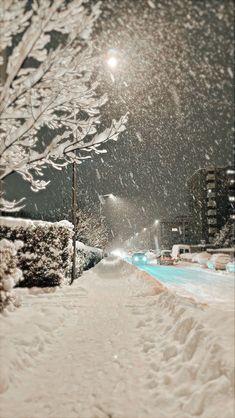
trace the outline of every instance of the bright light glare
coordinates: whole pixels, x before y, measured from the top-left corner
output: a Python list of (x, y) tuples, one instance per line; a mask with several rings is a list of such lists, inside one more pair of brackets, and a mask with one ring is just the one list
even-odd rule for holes
[(107, 61), (108, 66), (113, 69), (117, 67), (118, 62), (117, 58), (114, 57), (110, 57)]
[(155, 220), (155, 224), (158, 224), (159, 222), (159, 220)]
[(124, 251), (120, 249), (116, 249), (112, 251), (111, 250), (111, 254), (118, 257), (124, 258), (126, 255)]

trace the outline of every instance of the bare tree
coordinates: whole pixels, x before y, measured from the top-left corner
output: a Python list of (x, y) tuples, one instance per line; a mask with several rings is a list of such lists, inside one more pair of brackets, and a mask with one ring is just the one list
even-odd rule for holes
[[(29, 11), (27, 0), (2, 0), (0, 4), (1, 24), (0, 49), (1, 64), (6, 67), (6, 77), (1, 77), (0, 97), (0, 182), (14, 172), (19, 173), (26, 181), (30, 182), (32, 190), (37, 191), (46, 188), (48, 182), (43, 179), (43, 170), (47, 165), (59, 169), (71, 162), (78, 162), (89, 157), (90, 152), (101, 153), (106, 151), (100, 146), (110, 139), (117, 140), (120, 133), (124, 131), (127, 120), (126, 114), (117, 121), (113, 120), (110, 127), (99, 133), (98, 128), (100, 121), (100, 109), (107, 101), (107, 95), (98, 96), (96, 92), (98, 84), (92, 78), (94, 68), (97, 64), (97, 59), (92, 56), (90, 37), (94, 23), (100, 14), (100, 2), (89, 9), (85, 7), (86, 0), (33, 0)], [(7, 202), (2, 195), (0, 199), (0, 208), (7, 211), (19, 209), (20, 202)], [(42, 126), (53, 132), (51, 141), (42, 140)]]
[(214, 240), (214, 245), (218, 247), (224, 248), (229, 247), (234, 247), (235, 239), (234, 223), (232, 219), (229, 219), (225, 225), (224, 225), (216, 236)]
[(103, 218), (100, 217), (96, 214), (79, 209), (77, 212), (77, 224), (76, 228), (77, 232), (76, 240), (80, 241), (86, 245), (90, 246), (104, 249), (107, 245), (109, 236), (107, 227), (105, 223)]

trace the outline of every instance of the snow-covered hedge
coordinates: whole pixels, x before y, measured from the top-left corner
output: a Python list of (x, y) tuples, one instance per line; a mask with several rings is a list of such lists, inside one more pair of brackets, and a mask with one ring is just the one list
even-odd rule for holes
[(13, 287), (23, 279), (22, 271), (17, 267), (17, 251), (22, 247), (22, 243), (20, 241), (12, 242), (6, 239), (0, 239), (0, 262), (1, 260), (0, 267), (0, 312), (10, 303), (15, 301), (12, 292)]
[(54, 223), (41, 221), (24, 220), (19, 218), (10, 218), (0, 217), (0, 238), (6, 238), (12, 241), (17, 240), (21, 240), (24, 244), (17, 254), (19, 268), (23, 271), (24, 278), (19, 284), (19, 286), (26, 286), (30, 287), (35, 286), (55, 286), (64, 283), (69, 278), (71, 270), (72, 246), (71, 240), (73, 232), (73, 227), (71, 223), (64, 221)]
[(77, 251), (76, 258), (76, 274), (78, 278), (82, 273), (82, 272), (87, 270), (95, 266), (103, 257), (103, 251), (99, 249), (92, 247), (87, 246), (82, 243), (78, 241), (76, 241), (76, 247)]

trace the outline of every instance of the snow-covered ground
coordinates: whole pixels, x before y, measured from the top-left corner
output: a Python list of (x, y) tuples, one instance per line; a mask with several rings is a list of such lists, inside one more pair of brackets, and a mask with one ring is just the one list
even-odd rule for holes
[(234, 312), (223, 310), (218, 306), (203, 306), (173, 293), (143, 272), (119, 259), (108, 258), (99, 263), (95, 268), (87, 272), (70, 287), (49, 290), (33, 289), (18, 289), (23, 301), (22, 307), (1, 318), (0, 336), (1, 340), (1, 360), (1, 377), (0, 414), (1, 418), (162, 418), (234, 418), (233, 397), (234, 337)]

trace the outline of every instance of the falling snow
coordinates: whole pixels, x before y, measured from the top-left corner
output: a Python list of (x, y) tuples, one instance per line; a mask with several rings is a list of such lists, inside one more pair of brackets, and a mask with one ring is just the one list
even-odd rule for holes
[[(233, 4), (231, 0), (224, 2), (217, 0), (198, 2), (191, 0), (141, 0), (137, 2), (133, 0), (107, 0), (102, 6), (102, 15), (97, 23), (94, 35), (94, 55), (99, 58), (97, 73), (100, 84), (100, 91), (108, 94), (109, 100), (102, 110), (103, 124), (108, 124), (113, 117), (117, 118), (129, 111), (128, 129), (122, 141), (106, 146), (107, 154), (92, 156), (93, 161), (88, 161), (79, 166), (78, 190), (80, 205), (97, 206), (93, 199), (99, 194), (111, 193), (129, 200), (129, 210), (121, 213), (116, 211), (112, 226), (114, 233), (130, 234), (128, 219), (135, 219), (138, 228), (150, 223), (156, 217), (170, 217), (187, 212), (187, 203), (188, 193), (184, 183), (199, 168), (210, 164), (223, 165), (232, 164), (233, 125), (232, 98), (233, 69)], [(30, 193), (26, 185), (15, 181), (14, 175), (8, 179), (8, 195), (18, 198), (22, 193), (29, 198), (27, 202), (27, 211), (35, 212), (34, 202), (42, 216), (47, 216), (49, 206), (52, 210), (59, 206), (62, 214), (67, 214), (71, 203), (71, 170), (68, 166), (66, 174), (49, 170), (50, 184), (44, 193), (45, 199), (39, 194)], [(114, 69), (107, 68), (106, 57), (110, 51), (116, 56), (117, 64)], [(141, 209), (143, 205), (145, 209), (144, 215)]]

